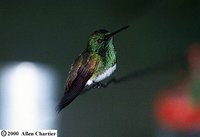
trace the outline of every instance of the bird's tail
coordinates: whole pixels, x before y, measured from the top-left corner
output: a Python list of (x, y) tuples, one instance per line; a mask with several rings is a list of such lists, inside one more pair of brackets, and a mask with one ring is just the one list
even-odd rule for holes
[(76, 78), (73, 82), (71, 86), (70, 87), (66, 89), (65, 93), (58, 105), (57, 104), (56, 110), (58, 113), (64, 108), (72, 102), (81, 92), (84, 88), (86, 84), (86, 83), (88, 80), (92, 75), (91, 71), (88, 71), (85, 67), (81, 67), (78, 72), (78, 74)]
[(56, 108), (56, 110), (58, 113), (64, 108), (72, 102), (79, 94), (79, 92), (68, 92), (66, 93), (65, 93), (63, 97), (62, 97), (60, 102), (59, 103)]

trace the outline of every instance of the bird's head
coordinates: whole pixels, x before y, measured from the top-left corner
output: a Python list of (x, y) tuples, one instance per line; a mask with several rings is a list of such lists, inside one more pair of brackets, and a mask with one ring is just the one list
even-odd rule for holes
[(110, 46), (108, 45), (112, 45), (112, 39), (113, 35), (114, 35), (125, 29), (129, 27), (130, 26), (125, 26), (127, 27), (124, 27), (118, 30), (111, 33), (108, 31), (104, 29), (97, 30), (90, 35), (88, 41), (87, 49), (91, 52), (98, 53), (101, 51), (105, 50)]

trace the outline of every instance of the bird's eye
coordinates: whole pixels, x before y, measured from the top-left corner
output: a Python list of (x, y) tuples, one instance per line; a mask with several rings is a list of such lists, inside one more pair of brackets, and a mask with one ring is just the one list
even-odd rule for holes
[(100, 45), (103, 41), (102, 39), (98, 39), (97, 41)]

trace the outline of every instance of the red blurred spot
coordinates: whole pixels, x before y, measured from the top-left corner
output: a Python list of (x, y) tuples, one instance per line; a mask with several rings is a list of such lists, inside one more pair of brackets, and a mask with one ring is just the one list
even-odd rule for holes
[(174, 89), (174, 92), (168, 92), (168, 94), (162, 95), (155, 101), (155, 112), (156, 118), (160, 125), (162, 125), (166, 128), (173, 130), (180, 130), (178, 131), (184, 130), (182, 131), (189, 130), (200, 130), (200, 107), (193, 106), (191, 103), (191, 101), (186, 92), (184, 92), (184, 89), (182, 86), (181, 90), (183, 90), (181, 93), (180, 90), (181, 89)]

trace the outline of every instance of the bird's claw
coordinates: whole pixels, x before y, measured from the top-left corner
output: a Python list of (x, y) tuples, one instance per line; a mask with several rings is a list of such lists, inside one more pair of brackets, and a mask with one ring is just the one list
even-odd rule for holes
[(92, 88), (96, 89), (99, 88), (103, 88), (101, 87), (105, 88), (105, 85), (103, 83), (99, 82), (95, 82), (92, 87)]

